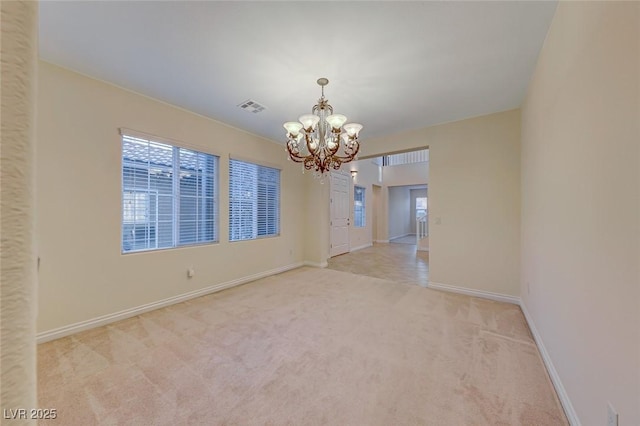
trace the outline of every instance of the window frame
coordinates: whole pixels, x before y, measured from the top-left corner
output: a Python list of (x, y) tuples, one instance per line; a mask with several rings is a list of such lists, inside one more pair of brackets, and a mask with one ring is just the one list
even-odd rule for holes
[[(364, 186), (354, 185), (354, 194), (353, 198), (354, 210), (354, 228), (366, 228), (366, 189)], [(357, 197), (358, 189), (361, 190), (362, 196), (360, 201), (355, 197)], [(362, 203), (360, 206), (360, 214), (358, 214), (357, 204), (358, 202)], [(362, 222), (360, 224), (358, 219)]]
[[(156, 136), (120, 128), (120, 177), (121, 181), (120, 196), (121, 200), (120, 207), (120, 254), (124, 255), (218, 244), (220, 239), (219, 228), (219, 170), (220, 156), (197, 147), (189, 146), (185, 144)], [(180, 209), (181, 196), (180, 179), (182, 172), (180, 159), (183, 152), (191, 152), (200, 155), (208, 156), (212, 162), (212, 169), (210, 173), (199, 170), (193, 170), (198, 177), (203, 175), (212, 179), (210, 185), (211, 196), (197, 195), (198, 201), (211, 198), (210, 217), (207, 213), (201, 217), (196, 210), (196, 219), (198, 223), (212, 222), (211, 234), (213, 239), (199, 240), (199, 230), (195, 232), (194, 241), (181, 243), (180, 226), (187, 225), (181, 220)], [(133, 184), (126, 184), (126, 171), (127, 166), (131, 167), (135, 172), (135, 168), (130, 165), (134, 160), (126, 159), (124, 150), (126, 138), (130, 140), (138, 140), (143, 144), (168, 147), (171, 151), (171, 164), (161, 166), (172, 172), (170, 180), (166, 186), (171, 188), (170, 194), (160, 194), (159, 189), (151, 187), (150, 180), (146, 187), (137, 187)], [(155, 220), (148, 218), (146, 222), (130, 221), (125, 221), (125, 193), (144, 193), (155, 196), (156, 209)], [(155, 245), (142, 248), (125, 250), (125, 225), (143, 225), (149, 228), (150, 224), (154, 225)], [(170, 213), (163, 213), (171, 219), (163, 219), (164, 224), (171, 223), (171, 245), (161, 244), (158, 229), (159, 225), (158, 201), (160, 197), (171, 200)], [(152, 163), (147, 159), (147, 163), (142, 162), (139, 170), (145, 171), (149, 180), (149, 170)], [(196, 191), (206, 192), (207, 188), (201, 184), (196, 184)], [(207, 209), (204, 204), (196, 208)]]

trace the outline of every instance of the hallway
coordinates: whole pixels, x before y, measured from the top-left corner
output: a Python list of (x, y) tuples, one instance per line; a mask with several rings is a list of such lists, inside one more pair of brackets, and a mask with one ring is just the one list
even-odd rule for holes
[(429, 252), (423, 251), (416, 251), (416, 245), (403, 244), (375, 243), (372, 247), (345, 254), (329, 259), (327, 268), (362, 275), (390, 280), (392, 281), (426, 287), (428, 283), (428, 266)]

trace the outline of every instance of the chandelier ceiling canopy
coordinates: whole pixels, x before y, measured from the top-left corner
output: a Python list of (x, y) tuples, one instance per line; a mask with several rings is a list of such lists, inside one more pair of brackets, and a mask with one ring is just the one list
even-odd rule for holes
[(317, 79), (317, 84), (321, 86), (322, 94), (317, 104), (313, 106), (311, 114), (300, 115), (298, 122), (286, 122), (283, 126), (286, 130), (287, 141), (286, 148), (290, 159), (303, 164), (304, 169), (313, 171), (318, 178), (332, 169), (338, 170), (342, 164), (355, 160), (359, 150), (359, 133), (364, 126), (357, 123), (346, 123), (347, 117), (341, 114), (334, 114), (333, 108), (324, 97), (324, 87), (330, 82), (325, 78)]

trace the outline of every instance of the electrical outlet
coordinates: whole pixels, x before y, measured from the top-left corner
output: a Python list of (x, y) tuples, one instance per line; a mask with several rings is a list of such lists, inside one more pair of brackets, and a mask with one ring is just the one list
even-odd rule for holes
[(194, 277), (195, 273), (195, 270), (193, 268), (189, 268), (187, 271), (187, 277), (190, 278)]
[(618, 414), (610, 402), (608, 402), (607, 407), (607, 426), (618, 426)]

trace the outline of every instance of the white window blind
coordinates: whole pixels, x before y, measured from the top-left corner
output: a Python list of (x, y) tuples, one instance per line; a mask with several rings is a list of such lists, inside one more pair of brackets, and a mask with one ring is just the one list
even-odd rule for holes
[(122, 252), (140, 251), (211, 242), (217, 241), (217, 167), (218, 157), (208, 154), (132, 136), (122, 135)]
[(246, 240), (279, 235), (280, 215), (280, 170), (230, 158), (229, 195), (229, 237), (230, 241)]
[(354, 186), (354, 227), (365, 227), (365, 188), (358, 186)]

